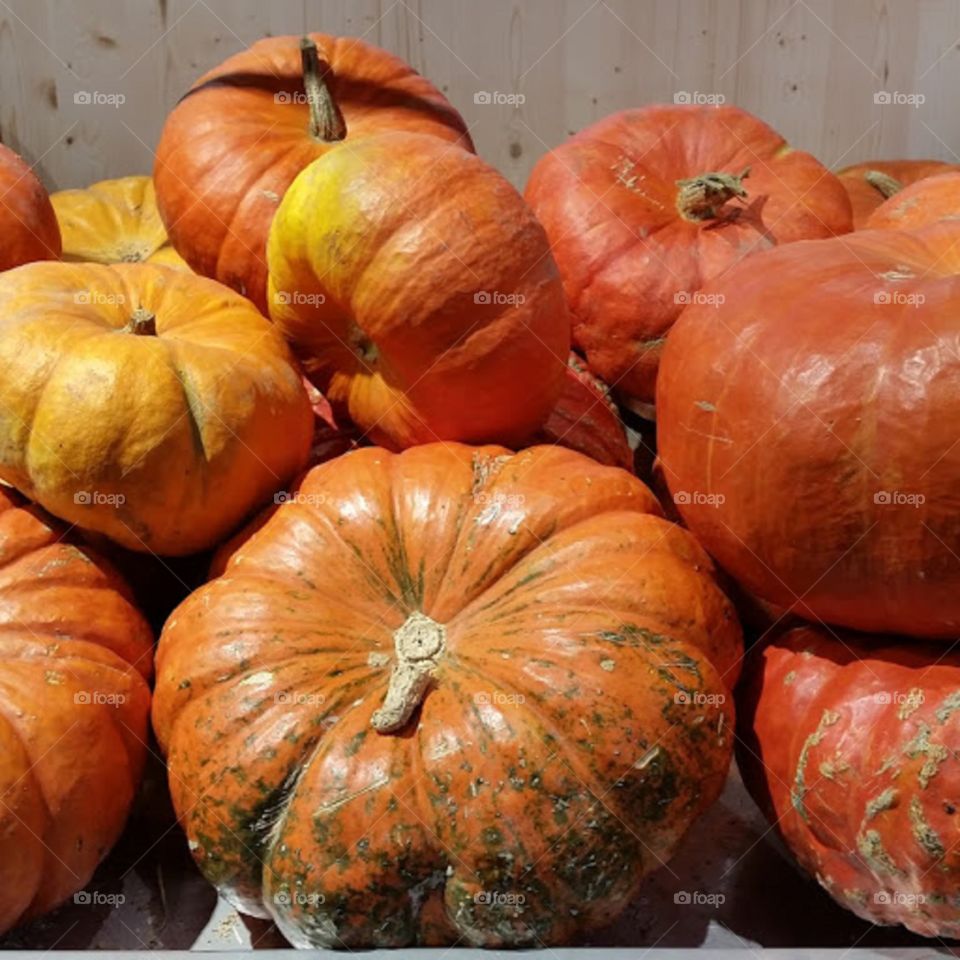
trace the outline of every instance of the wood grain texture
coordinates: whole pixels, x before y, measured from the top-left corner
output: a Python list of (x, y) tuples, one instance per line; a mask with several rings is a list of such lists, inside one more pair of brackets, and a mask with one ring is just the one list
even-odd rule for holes
[[(960, 161), (960, 122), (950, 94), (960, 85), (960, 6), (955, 0), (482, 0), (154, 0), (0, 0), (0, 139), (27, 157), (50, 189), (79, 186), (102, 177), (148, 172), (164, 115), (200, 73), (263, 35), (318, 30), (362, 36), (399, 54), (432, 79), (464, 114), (480, 153), (521, 187), (538, 156), (577, 129), (615, 110), (673, 98), (677, 92), (719, 94), (774, 124), (790, 141), (835, 166), (875, 157), (914, 156)], [(874, 103), (879, 91), (925, 96), (921, 106)], [(76, 93), (123, 95), (124, 103), (76, 103)], [(525, 98), (523, 103), (475, 103), (479, 92)]]

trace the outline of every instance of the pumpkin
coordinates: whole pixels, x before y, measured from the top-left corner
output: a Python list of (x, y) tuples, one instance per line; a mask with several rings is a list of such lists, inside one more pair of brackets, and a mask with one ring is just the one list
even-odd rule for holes
[(173, 244), (192, 268), (247, 295), (266, 313), (266, 244), (270, 223), (287, 188), (303, 168), (342, 142), (351, 145), (368, 135), (389, 130), (424, 133), (474, 149), (462, 118), (433, 85), (398, 58), (357, 38), (313, 33), (302, 39), (290, 36), (264, 38), (203, 75), (167, 117), (157, 150), (154, 174), (159, 207)]
[(29, 166), (12, 150), (0, 143), (0, 272), (36, 260), (56, 259), (60, 256), (61, 242), (58, 225), (48, 194)]
[(91, 551), (68, 540), (64, 527), (7, 488), (0, 489), (0, 756), (0, 932), (54, 908), (84, 886), (120, 834), (136, 791), (145, 759), (153, 637), (117, 574)]
[(960, 767), (960, 657), (889, 638), (836, 636), (811, 626), (800, 627), (751, 652), (739, 703), (738, 763), (750, 791), (801, 865), (842, 905), (873, 924), (902, 924), (922, 936), (953, 937), (960, 935), (960, 913), (956, 896), (960, 875), (960, 854), (956, 845)]
[(914, 229), (944, 220), (960, 219), (960, 169), (925, 178), (905, 187), (875, 209), (866, 222), (865, 229)]
[(888, 199), (904, 188), (924, 178), (957, 169), (956, 165), (934, 160), (893, 160), (889, 161), (867, 161), (849, 166), (837, 172), (838, 177), (846, 190), (852, 206), (854, 230), (864, 228), (872, 213)]
[(189, 269), (185, 262), (171, 246), (157, 208), (152, 178), (145, 176), (129, 176), (122, 178), (97, 182), (84, 189), (73, 189), (56, 192), (51, 197), (63, 240), (62, 259), (72, 261), (89, 261), (107, 264), (123, 262), (148, 262)]
[(174, 805), (201, 870), (240, 911), (273, 918), (293, 945), (357, 948), (462, 942), (476, 946), (556, 944), (614, 916), (628, 902), (641, 876), (667, 859), (690, 823), (719, 794), (731, 753), (729, 688), (738, 670), (742, 639), (731, 606), (712, 579), (710, 561), (689, 534), (659, 517), (655, 498), (634, 476), (554, 445), (520, 451), (445, 443), (423, 445), (395, 454), (370, 446), (311, 469), (295, 493), (225, 559), (225, 570), (173, 612), (159, 642), (153, 726), (168, 760)]
[(314, 429), (310, 454), (308, 462), (311, 466), (324, 462), (355, 448), (361, 440), (361, 436), (354, 426), (337, 418), (329, 402), (310, 380), (304, 376), (303, 381), (314, 416)]
[(270, 316), (293, 346), (305, 369), (330, 402), (376, 442), (395, 449), (437, 440), (522, 443), (543, 423), (559, 396), (569, 349), (569, 322), (562, 286), (542, 228), (514, 188), (491, 166), (455, 145), (424, 134), (391, 133), (359, 140), (351, 148), (328, 152), (300, 174), (288, 190), (273, 221), (268, 248)]
[(547, 231), (572, 312), (574, 342), (585, 355), (591, 368), (641, 413), (654, 396), (656, 374), (666, 335), (685, 305), (697, 299), (701, 286), (747, 256), (788, 241), (829, 236), (851, 230), (850, 204), (839, 181), (809, 154), (791, 149), (779, 134), (752, 115), (733, 107), (666, 106), (658, 105), (614, 114), (588, 127), (542, 158), (534, 168), (524, 194)]
[(943, 223), (918, 231), (865, 231), (841, 238), (784, 246), (733, 269), (706, 292), (723, 302), (691, 306), (676, 324), (664, 355), (657, 401), (659, 454), (670, 490), (686, 523), (711, 554), (753, 594), (805, 617), (860, 630), (955, 638), (960, 625), (960, 453), (955, 424), (960, 402), (960, 225)]
[(571, 352), (560, 396), (544, 424), (535, 437), (534, 443), (554, 443), (583, 453), (602, 464), (633, 470), (634, 455), (629, 445), (626, 430), (606, 385), (593, 374), (576, 354)]
[(152, 264), (34, 263), (0, 275), (0, 358), (5, 374), (0, 415), (0, 477), (66, 521), (106, 535), (129, 549), (165, 554), (191, 553), (214, 545), (305, 465), (311, 441), (312, 416), (308, 398), (281, 338), (248, 301), (214, 281)]

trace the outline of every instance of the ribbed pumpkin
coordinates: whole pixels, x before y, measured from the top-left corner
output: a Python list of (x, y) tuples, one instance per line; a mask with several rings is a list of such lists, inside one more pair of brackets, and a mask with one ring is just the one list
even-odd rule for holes
[(960, 169), (925, 178), (903, 188), (874, 210), (864, 225), (866, 229), (914, 229), (944, 220), (960, 220)]
[(864, 228), (872, 213), (888, 199), (904, 188), (924, 178), (957, 169), (956, 165), (934, 160), (892, 160), (888, 161), (867, 161), (842, 168), (837, 174), (851, 201), (854, 229)]
[(151, 630), (132, 604), (123, 581), (94, 552), (68, 541), (64, 527), (8, 489), (0, 487), (0, 838), (0, 932), (50, 910), (84, 887), (122, 830), (137, 788), (146, 752), (152, 646)]
[(459, 147), (428, 135), (392, 133), (364, 139), (324, 155), (299, 175), (287, 192), (272, 225), (268, 249), (271, 317), (293, 346), (304, 367), (332, 403), (378, 443), (395, 449), (437, 440), (521, 443), (542, 425), (559, 396), (569, 349), (569, 318), (560, 279), (542, 228), (514, 188), (493, 168)]
[(154, 174), (159, 207), (173, 243), (193, 269), (222, 282), (251, 298), (266, 313), (266, 242), (271, 221), (287, 188), (302, 169), (340, 143), (351, 145), (369, 135), (391, 130), (428, 134), (473, 150), (463, 119), (435, 87), (397, 57), (358, 38), (312, 33), (302, 41), (293, 35), (262, 39), (203, 75), (168, 115), (157, 150)]
[(839, 637), (811, 627), (800, 627), (749, 655), (739, 707), (738, 762), (748, 788), (797, 859), (839, 903), (873, 924), (901, 924), (924, 936), (953, 937), (960, 935), (958, 820), (960, 805), (960, 659), (956, 654), (876, 637)]
[(571, 352), (560, 396), (543, 426), (535, 436), (533, 443), (554, 443), (582, 453), (603, 464), (633, 470), (634, 454), (630, 448), (624, 424), (605, 384), (592, 374), (583, 361)]
[(960, 224), (941, 223), (918, 231), (861, 231), (842, 238), (784, 246), (738, 266), (706, 291), (723, 302), (690, 305), (675, 326), (664, 354), (657, 400), (659, 454), (667, 481), (684, 520), (708, 551), (753, 594), (808, 618), (867, 631), (954, 638), (960, 629), (960, 445), (956, 437), (960, 400)]
[(614, 114), (588, 127), (539, 160), (524, 193), (547, 232), (566, 289), (574, 324), (574, 341), (596, 373), (628, 401), (652, 402), (659, 358), (670, 326), (703, 285), (749, 255), (789, 241), (830, 236), (851, 230), (850, 204), (838, 179), (809, 154), (791, 149), (781, 136), (757, 118), (734, 107), (665, 106), (659, 105)]
[(88, 261), (106, 264), (125, 262), (147, 262), (189, 269), (185, 262), (171, 246), (157, 208), (152, 178), (146, 176), (130, 176), (97, 182), (84, 189), (70, 189), (53, 193), (51, 199), (59, 224), (63, 243), (62, 258), (69, 261)]
[(48, 194), (34, 173), (16, 153), (0, 142), (0, 271), (38, 260), (57, 259), (60, 255), (61, 243), (58, 225)]
[(668, 858), (690, 823), (721, 791), (731, 751), (728, 687), (738, 671), (741, 635), (731, 606), (715, 584), (709, 560), (687, 532), (659, 518), (655, 498), (635, 477), (558, 447), (536, 447), (519, 453), (447, 443), (418, 446), (399, 454), (366, 447), (312, 469), (293, 496), (230, 555), (223, 574), (195, 593), (168, 619), (158, 649), (154, 728), (168, 760), (173, 801), (201, 870), (239, 910), (273, 918), (294, 946), (361, 947), (458, 942), (487, 946), (561, 943), (619, 913), (645, 874)]
[(104, 534), (130, 549), (167, 554), (184, 554), (211, 547), (305, 465), (311, 441), (312, 417), (309, 401), (283, 341), (251, 303), (224, 286), (193, 274), (150, 264), (35, 263), (0, 274), (0, 363), (5, 373), (0, 412), (0, 476), (64, 520)]

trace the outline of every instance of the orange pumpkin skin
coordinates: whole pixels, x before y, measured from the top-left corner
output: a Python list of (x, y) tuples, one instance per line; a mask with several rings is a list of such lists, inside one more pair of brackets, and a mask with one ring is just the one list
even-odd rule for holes
[(12, 150), (0, 143), (0, 272), (33, 261), (60, 258), (61, 240), (56, 218), (48, 194), (29, 166)]
[[(265, 250), (270, 223), (287, 188), (301, 170), (342, 141), (326, 141), (311, 134), (310, 108), (306, 101), (299, 37), (285, 36), (262, 39), (203, 75), (168, 115), (157, 149), (154, 176), (159, 207), (174, 246), (195, 271), (218, 280), (252, 299), (266, 315), (266, 266)], [(345, 122), (347, 143), (387, 130), (429, 134), (474, 149), (461, 116), (431, 83), (398, 58), (357, 38), (311, 33), (321, 59), (330, 67), (324, 79)]]
[(82, 189), (70, 189), (53, 193), (51, 200), (60, 228), (63, 242), (62, 259), (70, 261), (87, 261), (107, 264), (125, 262), (148, 262), (189, 270), (187, 264), (171, 246), (157, 208), (153, 180), (147, 176), (130, 176), (116, 179), (100, 181)]
[[(436, 137), (394, 133), (371, 137), (325, 155), (301, 173), (288, 190), (273, 222), (268, 246), (270, 316), (299, 356), (306, 372), (333, 404), (377, 443), (395, 449), (438, 440), (520, 444), (542, 425), (559, 396), (570, 346), (569, 319), (561, 283), (542, 228), (513, 186), (480, 158)], [(429, 177), (416, 174), (429, 167)]]
[[(849, 201), (838, 180), (808, 153), (790, 149), (781, 136), (761, 121), (736, 107), (657, 106), (616, 113), (590, 126), (542, 158), (535, 167), (524, 194), (547, 231), (564, 283), (573, 319), (574, 342), (601, 379), (629, 400), (652, 402), (657, 369), (665, 337), (686, 303), (708, 282), (744, 258), (777, 244), (844, 233), (852, 228)], [(710, 173), (727, 176), (726, 202), (699, 179)]]
[(146, 264), (60, 263), (32, 263), (0, 275), (0, 364), (7, 373), (0, 413), (0, 477), (60, 518), (105, 535), (128, 549), (167, 555), (189, 554), (215, 546), (306, 465), (314, 422), (309, 401), (285, 343), (249, 301), (220, 284), (194, 274)]
[[(691, 821), (718, 795), (728, 766), (731, 707), (726, 689), (737, 673), (742, 640), (732, 607), (713, 581), (709, 560), (690, 535), (660, 518), (654, 496), (635, 477), (558, 447), (535, 447), (514, 455), (502, 448), (445, 443), (414, 447), (400, 454), (365, 447), (311, 470), (296, 493), (227, 558), (225, 572), (190, 597), (167, 621), (158, 649), (154, 728), (170, 765), (173, 800), (202, 872), (242, 911), (273, 917), (294, 945), (361, 947), (463, 941), (471, 945), (555, 944), (613, 916), (626, 904), (642, 874), (668, 856)], [(390, 697), (412, 673), (429, 685), (404, 702), (412, 713), (392, 712)], [(409, 660), (408, 642), (426, 659)]]
[(960, 220), (960, 171), (953, 171), (925, 178), (905, 187), (876, 208), (865, 224), (865, 229), (915, 229), (945, 220)]
[(869, 228), (867, 222), (874, 211), (902, 189), (922, 179), (957, 169), (956, 165), (934, 160), (894, 160), (890, 161), (867, 161), (849, 166), (838, 171), (837, 175), (844, 187), (851, 202), (854, 229)]
[(116, 573), (93, 552), (66, 539), (66, 530), (38, 508), (27, 504), (15, 492), (0, 487), (0, 693), (0, 892), (0, 932), (49, 910), (83, 888), (121, 832), (136, 791), (145, 757), (153, 649), (150, 629), (130, 601), (129, 592)]
[(738, 701), (738, 763), (748, 788), (797, 859), (841, 905), (874, 924), (901, 924), (924, 936), (958, 937), (960, 918), (956, 896), (960, 873), (960, 854), (956, 842), (957, 797), (960, 792), (960, 657), (880, 637), (840, 638), (806, 625), (750, 652)]
[(691, 306), (675, 327), (665, 353), (658, 393), (658, 448), (665, 476), (684, 521), (717, 561), (753, 594), (805, 617), (865, 631), (954, 638), (960, 628), (960, 530), (960, 446), (956, 442), (956, 412), (960, 403), (960, 362), (955, 349), (960, 330), (960, 225), (943, 223), (917, 231), (863, 231), (841, 238), (782, 247), (732, 271), (707, 291), (726, 297), (721, 306)]
[(630, 448), (624, 424), (605, 384), (592, 374), (580, 358), (571, 352), (560, 396), (553, 409), (535, 438), (534, 443), (547, 444), (554, 443), (582, 453), (605, 465), (622, 467), (633, 472), (634, 455)]

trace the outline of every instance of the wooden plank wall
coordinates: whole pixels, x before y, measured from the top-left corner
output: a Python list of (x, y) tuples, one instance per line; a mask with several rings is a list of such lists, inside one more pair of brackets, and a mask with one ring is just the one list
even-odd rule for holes
[[(165, 113), (201, 72), (261, 36), (314, 29), (362, 36), (403, 56), (444, 90), (468, 120), (480, 153), (521, 186), (537, 157), (571, 132), (612, 111), (687, 93), (718, 94), (762, 116), (792, 141), (834, 166), (872, 157), (927, 156), (960, 161), (960, 117), (955, 98), (960, 86), (960, 0), (0, 0), (0, 139), (29, 158), (50, 188), (77, 186), (99, 178), (148, 171)], [(76, 92), (123, 93), (121, 106), (75, 104)], [(876, 92), (924, 96), (921, 106), (874, 103)], [(522, 105), (475, 103), (476, 93), (522, 94)]]

